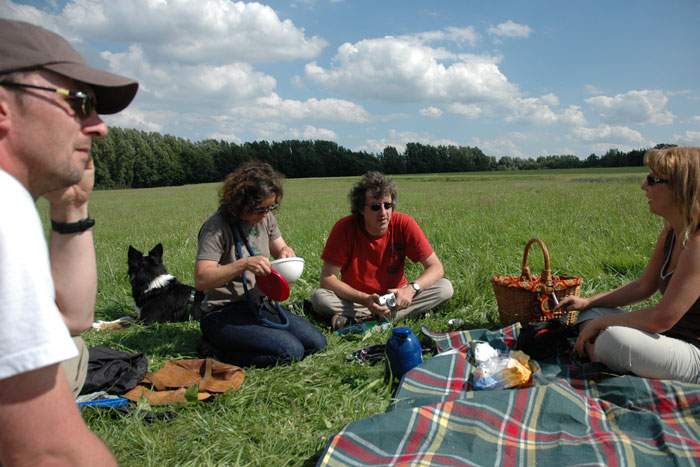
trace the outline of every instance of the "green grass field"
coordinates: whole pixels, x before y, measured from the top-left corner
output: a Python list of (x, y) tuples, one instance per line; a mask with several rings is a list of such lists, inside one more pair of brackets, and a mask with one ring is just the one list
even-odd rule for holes
[[(662, 223), (650, 213), (640, 187), (645, 168), (624, 169), (422, 175), (395, 176), (399, 192), (398, 209), (414, 216), (429, 238), (456, 290), (452, 301), (429, 316), (408, 323), (417, 334), (421, 323), (437, 330), (446, 330), (448, 318), (462, 318), (472, 327), (489, 327), (499, 323), (495, 301), (489, 280), (492, 274), (518, 273), (526, 240), (537, 236), (549, 246), (554, 272), (584, 276), (583, 295), (620, 285), (641, 273)], [(137, 411), (125, 417), (92, 410), (83, 413), (91, 428), (105, 440), (122, 465), (313, 465), (329, 437), (349, 422), (385, 411), (390, 406), (391, 391), (383, 384), (383, 366), (363, 366), (346, 362), (345, 355), (358, 348), (386, 341), (389, 331), (366, 338), (339, 338), (324, 328), (329, 344), (326, 351), (291, 366), (246, 370), (246, 379), (240, 390), (212, 401), (167, 408), (178, 413), (173, 420), (145, 424)], [(130, 244), (143, 251), (162, 241), (168, 270), (183, 282), (192, 284), (198, 228), (217, 206), (217, 184), (183, 187), (95, 192), (91, 204), (91, 213), (97, 220), (95, 231), (99, 279), (96, 319), (111, 319), (135, 313), (126, 272), (127, 249)], [(346, 195), (356, 178), (286, 180), (283, 204), (278, 216), (285, 240), (307, 261), (303, 277), (293, 288), (291, 302), (307, 298), (318, 284), (320, 253), (333, 222), (350, 212)], [(152, 371), (170, 358), (195, 358), (200, 333), (196, 323), (136, 326), (120, 331), (90, 331), (86, 336), (89, 345), (106, 345), (129, 352), (146, 352)], [(544, 263), (538, 249), (532, 249), (530, 266), (537, 273)], [(406, 275), (413, 277), (419, 269), (409, 268)], [(162, 410), (142, 405), (139, 410)]]

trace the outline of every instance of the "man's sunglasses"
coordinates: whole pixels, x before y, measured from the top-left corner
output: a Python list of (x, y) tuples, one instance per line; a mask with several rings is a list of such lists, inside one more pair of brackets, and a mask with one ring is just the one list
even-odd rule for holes
[(58, 94), (64, 98), (79, 119), (84, 120), (88, 118), (92, 114), (96, 107), (96, 101), (94, 97), (82, 91), (69, 90), (64, 88), (54, 88), (22, 83), (18, 83), (10, 81), (0, 81), (0, 86), (19, 88), (25, 88), (34, 89), (51, 92)]
[(267, 214), (267, 213), (275, 210), (278, 209), (279, 205), (280, 204), (276, 203), (266, 207), (260, 207), (252, 208), (250, 211), (254, 214)]
[(669, 180), (659, 178), (654, 176), (650, 174), (649, 173), (646, 177), (646, 182), (648, 186), (653, 186), (659, 184), (668, 184)]
[(382, 206), (383, 206), (385, 210), (389, 210), (394, 208), (395, 207), (395, 203), (391, 202), (386, 202), (382, 203), (374, 203), (367, 206), (373, 211), (379, 211)]

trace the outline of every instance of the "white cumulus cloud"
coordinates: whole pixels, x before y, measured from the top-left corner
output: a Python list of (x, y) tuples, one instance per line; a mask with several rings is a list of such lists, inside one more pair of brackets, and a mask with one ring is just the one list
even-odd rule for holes
[(558, 98), (554, 103), (552, 94), (540, 97), (524, 98), (517, 97), (512, 99), (509, 105), (510, 109), (510, 114), (505, 117), (506, 121), (511, 122), (527, 122), (547, 125), (559, 122), (559, 116), (552, 110), (551, 106), (558, 105)]
[(138, 76), (140, 84), (140, 93), (159, 100), (196, 103), (207, 102), (215, 107), (224, 107), (234, 102), (249, 100), (270, 94), (276, 88), (276, 80), (272, 77), (256, 70), (249, 64), (240, 62), (221, 65), (193, 65), (176, 62), (162, 63), (152, 63), (145, 59), (141, 46), (133, 45), (125, 52), (116, 53), (105, 51), (101, 55), (109, 64), (111, 69), (117, 70), (128, 76)]
[(675, 143), (681, 145), (696, 146), (700, 146), (700, 131), (691, 130), (687, 130), (683, 133), (674, 135), (673, 139)]
[(475, 104), (470, 104), (454, 103), (449, 105), (448, 106), (448, 110), (452, 113), (470, 119), (475, 119), (481, 116), (483, 111), (481, 107)]
[(318, 128), (313, 126), (307, 125), (298, 134), (295, 138), (303, 139), (308, 140), (326, 140), (333, 141), (337, 140), (337, 136), (335, 132), (329, 129), (323, 128)]
[(104, 42), (140, 44), (145, 59), (156, 62), (176, 61), (181, 63), (219, 65), (242, 61), (250, 63), (315, 58), (327, 45), (326, 41), (316, 36), (309, 37), (289, 19), (281, 19), (273, 9), (260, 3), (233, 2), (228, 0), (203, 0), (195, 2), (187, 0), (69, 0), (57, 14), (51, 14), (33, 7), (4, 0), (0, 2), (0, 16), (28, 21), (51, 29), (78, 43)]
[(648, 143), (639, 132), (630, 128), (622, 126), (617, 126), (601, 125), (597, 127), (578, 127), (573, 129), (573, 136), (578, 140), (586, 142), (608, 143), (612, 144), (619, 143), (643, 145)]
[(177, 61), (182, 63), (219, 65), (240, 61), (251, 62), (306, 59), (316, 57), (326, 45), (325, 41), (317, 37), (309, 37), (289, 19), (282, 20), (271, 7), (258, 3), (233, 2), (228, 0), (202, 0), (195, 2), (187, 0), (70, 0), (57, 17), (57, 21), (64, 29), (74, 32), (87, 39), (137, 43), (142, 45), (149, 60), (156, 61)]
[(662, 125), (674, 123), (674, 115), (666, 107), (669, 99), (664, 92), (659, 90), (632, 90), (622, 94), (618, 94), (614, 96), (597, 96), (591, 97), (585, 100), (593, 109), (597, 111), (606, 122), (614, 124), (650, 123)]
[(385, 137), (378, 139), (368, 139), (365, 144), (357, 149), (377, 154), (382, 152), (386, 146), (394, 146), (400, 154), (404, 152), (408, 143), (418, 143), (436, 146), (442, 145), (447, 146), (451, 145), (458, 146), (458, 143), (450, 139), (438, 138), (426, 133), (421, 133), (409, 131), (399, 131), (395, 129), (390, 129)]
[(526, 25), (517, 23), (511, 20), (510, 20), (488, 28), (488, 33), (500, 37), (504, 37), (527, 38), (532, 33), (532, 29)]
[(519, 145), (510, 138), (506, 136), (502, 137), (494, 138), (482, 138), (474, 137), (471, 144), (481, 149), (485, 154), (497, 157), (498, 158), (505, 156), (523, 158), (527, 155), (523, 153)]
[(583, 126), (587, 124), (587, 121), (584, 115), (578, 106), (571, 105), (564, 109), (559, 118), (561, 122), (567, 124), (575, 126)]
[(508, 122), (520, 122), (539, 125), (544, 125), (563, 124), (575, 126), (581, 126), (586, 124), (586, 120), (584, 115), (578, 106), (571, 105), (565, 108), (561, 109), (559, 99), (556, 95), (550, 93), (539, 97), (532, 97), (528, 98), (516, 97), (506, 103), (507, 114), (504, 119)]
[(155, 112), (142, 111), (132, 107), (129, 107), (115, 115), (106, 115), (102, 117), (109, 126), (116, 126), (124, 128), (135, 128), (146, 131), (153, 132), (160, 132), (167, 120), (176, 117), (169, 112), (165, 112), (153, 111)]
[(598, 95), (603, 94), (603, 93), (602, 89), (595, 85), (591, 84), (587, 84), (585, 85), (584, 86), (584, 90), (587, 94), (594, 95)]
[(247, 105), (236, 106), (230, 109), (230, 113), (238, 118), (260, 120), (266, 119), (289, 120), (307, 120), (330, 121), (350, 123), (364, 123), (370, 120), (370, 114), (361, 106), (346, 100), (327, 98), (329, 99), (320, 99), (312, 98), (305, 101), (288, 99), (283, 99), (275, 93), (261, 97)]
[(479, 36), (473, 27), (464, 27), (460, 28), (456, 27), (448, 27), (441, 30), (429, 31), (408, 35), (404, 35), (397, 37), (400, 39), (423, 44), (427, 44), (437, 42), (455, 42), (459, 44), (466, 43), (472, 46), (477, 44)]
[(59, 25), (57, 24), (56, 17), (30, 5), (14, 3), (10, 0), (0, 0), (0, 17), (2, 18), (25, 21), (34, 24), (39, 25), (50, 30), (61, 33)]
[(431, 106), (420, 109), (420, 114), (423, 116), (430, 118), (438, 118), (443, 115), (443, 111), (436, 107)]
[(365, 39), (353, 44), (345, 43), (339, 47), (330, 68), (323, 68), (315, 62), (307, 64), (305, 69), (307, 78), (332, 90), (361, 98), (371, 98), (399, 102), (414, 102), (428, 100), (443, 102), (465, 102), (496, 101), (514, 95), (518, 90), (498, 68), (498, 60), (493, 57), (480, 55), (452, 54), (442, 49), (435, 49), (404, 38), (387, 37), (376, 39)]
[(323, 140), (336, 141), (337, 137), (336, 133), (329, 129), (307, 125), (300, 128), (288, 126), (282, 123), (276, 122), (259, 122), (254, 125), (253, 133), (256, 140), (279, 141), (291, 139), (316, 140)]
[(306, 78), (330, 90), (360, 99), (373, 99), (386, 102), (429, 102), (433, 104), (420, 111), (422, 116), (435, 117), (437, 113), (433, 108), (471, 119), (490, 117), (500, 117), (511, 123), (523, 122), (541, 125), (562, 124), (582, 126), (587, 122), (579, 106), (569, 106), (562, 109), (558, 97), (551, 93), (536, 97), (527, 97), (499, 70), (499, 58), (483, 55), (454, 53), (442, 48), (434, 48), (425, 44), (441, 36), (441, 30), (407, 36), (367, 39), (354, 43), (346, 43), (340, 46), (329, 67), (324, 67), (315, 62), (308, 63), (305, 68)]

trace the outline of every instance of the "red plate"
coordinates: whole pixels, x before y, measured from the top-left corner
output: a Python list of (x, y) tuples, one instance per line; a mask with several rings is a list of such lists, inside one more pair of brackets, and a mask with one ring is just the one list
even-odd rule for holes
[(285, 301), (290, 295), (290, 288), (288, 283), (282, 275), (273, 269), (269, 275), (263, 276), (256, 276), (256, 285), (262, 293), (271, 299), (280, 302)]

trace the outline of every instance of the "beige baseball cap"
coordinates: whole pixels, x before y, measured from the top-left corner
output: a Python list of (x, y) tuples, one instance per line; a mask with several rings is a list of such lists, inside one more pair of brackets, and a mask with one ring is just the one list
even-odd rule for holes
[(0, 74), (41, 69), (46, 69), (67, 77), (90, 85), (96, 96), (96, 111), (100, 114), (114, 114), (126, 108), (133, 99), (138, 89), (138, 82), (126, 77), (90, 67), (76, 50), (61, 36), (38, 26), (25, 22), (0, 18)]

